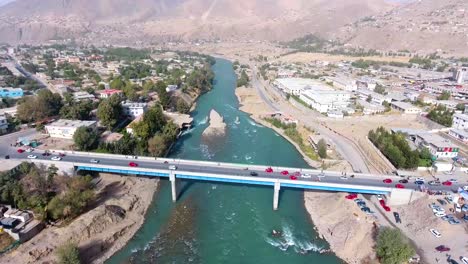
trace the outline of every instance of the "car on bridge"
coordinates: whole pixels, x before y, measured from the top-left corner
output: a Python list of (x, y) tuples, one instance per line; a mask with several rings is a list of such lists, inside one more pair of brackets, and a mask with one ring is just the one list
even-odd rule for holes
[(130, 162), (128, 165), (131, 167), (138, 167), (138, 164), (134, 162)]
[(450, 181), (446, 181), (442, 182), (442, 185), (447, 186), (451, 186), (452, 184), (452, 182)]
[(297, 180), (297, 177), (293, 175), (291, 175), (290, 178), (292, 180)]
[(17, 152), (20, 153), (20, 154), (25, 152), (25, 150), (21, 149), (17, 149)]
[(340, 179), (345, 180), (346, 180), (349, 178), (345, 175), (344, 175), (340, 177)]
[(266, 171), (264, 172), (271, 173), (273, 172), (273, 169), (270, 167), (264, 170)]
[(249, 175), (254, 176), (258, 176), (258, 173), (253, 171), (249, 173), (251, 174)]
[(285, 175), (289, 175), (289, 172), (286, 170), (280, 172), (282, 173), (280, 174)]
[(408, 180), (404, 179), (400, 180), (399, 179), (399, 183), (405, 184), (408, 183)]
[(403, 189), (406, 187), (402, 184), (396, 184), (395, 187), (399, 189)]
[(28, 155), (27, 158), (30, 159), (37, 159), (37, 156), (35, 155)]
[(388, 178), (386, 179), (384, 179), (383, 182), (388, 184), (392, 183), (392, 180)]
[(62, 158), (58, 156), (53, 156), (51, 159), (51, 160), (56, 161), (60, 161)]
[(90, 161), (91, 163), (95, 163), (95, 164), (99, 163), (99, 160), (95, 159), (91, 159)]
[(304, 178), (311, 178), (311, 174), (305, 173), (307, 174), (302, 174), (301, 177)]
[(177, 168), (178, 167), (174, 165), (170, 165), (168, 168), (171, 170), (176, 170)]

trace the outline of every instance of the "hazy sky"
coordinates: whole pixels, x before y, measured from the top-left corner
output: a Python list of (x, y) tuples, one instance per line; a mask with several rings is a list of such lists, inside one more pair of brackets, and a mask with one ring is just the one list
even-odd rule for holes
[(10, 2), (16, 1), (14, 0), (0, 0), (0, 6), (2, 6)]

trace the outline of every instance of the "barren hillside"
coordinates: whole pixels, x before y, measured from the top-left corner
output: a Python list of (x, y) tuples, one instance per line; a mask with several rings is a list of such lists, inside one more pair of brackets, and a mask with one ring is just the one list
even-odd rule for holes
[(331, 37), (340, 39), (342, 42), (369, 48), (402, 50), (406, 49), (419, 52), (431, 52), (438, 51), (453, 54), (466, 54), (468, 46), (468, 1), (464, 0), (421, 0), (404, 5), (377, 16), (369, 16), (361, 19), (357, 22), (346, 26), (336, 33), (331, 35)]
[(36, 42), (54, 39), (72, 38), (86, 42), (132, 42), (141, 41), (148, 42), (164, 39), (217, 39), (287, 40), (309, 33), (323, 34), (333, 32), (337, 29), (362, 17), (373, 15), (390, 10), (393, 6), (381, 0), (205, 0), (19, 0), (0, 8), (0, 42)]

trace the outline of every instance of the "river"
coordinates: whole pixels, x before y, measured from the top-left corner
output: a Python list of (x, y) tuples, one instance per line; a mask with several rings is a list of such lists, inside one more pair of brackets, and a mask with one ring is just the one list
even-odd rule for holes
[[(282, 189), (280, 193), (279, 211), (272, 211), (273, 187), (264, 187), (204, 182), (178, 181), (179, 197), (177, 203), (172, 203), (169, 182), (161, 179), (160, 187), (146, 215), (145, 223), (130, 242), (105, 263), (111, 264), (116, 263), (241, 263), (269, 264), (274, 263), (310, 263), (333, 264), (342, 262), (333, 254), (319, 254), (320, 251), (328, 248), (327, 243), (318, 237), (303, 204), (303, 192), (298, 190)], [(174, 147), (170, 157), (201, 160), (300, 167), (307, 167), (306, 162), (291, 144), (272, 130), (257, 124), (246, 114), (238, 110), (239, 104), (234, 92), (236, 78), (231, 62), (218, 58), (213, 68), (215, 75), (214, 88), (199, 98), (196, 109), (192, 113), (195, 125), (180, 138)], [(201, 143), (201, 135), (207, 124), (210, 109), (214, 109), (224, 117), (228, 129), (226, 137), (219, 142), (215, 151)], [(282, 237), (272, 237), (271, 233), (273, 229), (282, 231)]]

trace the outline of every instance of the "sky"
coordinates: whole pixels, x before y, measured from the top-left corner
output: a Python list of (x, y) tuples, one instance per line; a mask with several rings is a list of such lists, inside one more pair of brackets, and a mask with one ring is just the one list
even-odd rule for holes
[(16, 1), (14, 0), (0, 0), (0, 6), (2, 6), (10, 2)]

